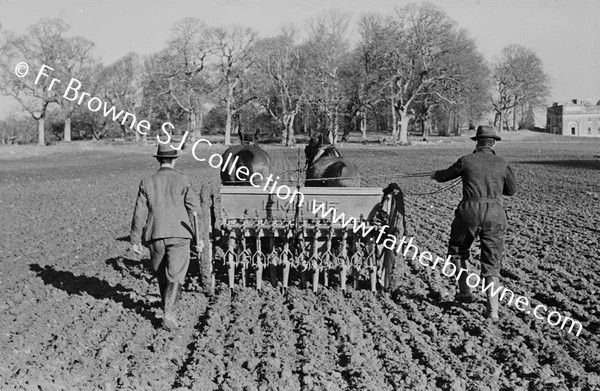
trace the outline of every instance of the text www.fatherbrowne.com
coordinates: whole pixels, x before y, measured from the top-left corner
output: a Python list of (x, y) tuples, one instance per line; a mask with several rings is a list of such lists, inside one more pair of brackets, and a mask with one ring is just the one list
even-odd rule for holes
[[(439, 265), (443, 263), (442, 272), (445, 276), (450, 277), (456, 276), (456, 281), (464, 272), (467, 276), (467, 283), (469, 287), (474, 288), (479, 287), (484, 294), (490, 292), (494, 296), (498, 295), (501, 302), (507, 300), (509, 306), (514, 303), (515, 308), (538, 319), (545, 319), (549, 325), (563, 329), (569, 325), (568, 332), (573, 333), (576, 327), (576, 336), (579, 336), (583, 328), (581, 323), (556, 311), (552, 311), (546, 314), (548, 307), (540, 303), (532, 309), (533, 302), (525, 296), (516, 295), (512, 290), (502, 286), (495, 287), (491, 284), (485, 284), (485, 279), (474, 273), (469, 273), (467, 269), (461, 268), (460, 271), (452, 261), (450, 255), (445, 259), (438, 256), (434, 257), (429, 251), (420, 252), (418, 247), (413, 242), (414, 238), (410, 237), (407, 242), (406, 235), (399, 239), (395, 236), (385, 232), (389, 226), (385, 225), (376, 229), (379, 230), (375, 243), (381, 243), (385, 248), (395, 251), (398, 255), (403, 248), (402, 254), (406, 258), (411, 250), (413, 262), (417, 257), (420, 264), (433, 270)], [(359, 221), (354, 217), (346, 217), (344, 213), (340, 213), (333, 207), (327, 208), (325, 203), (317, 204), (316, 200), (312, 201), (312, 213), (324, 218), (330, 215), (333, 223), (338, 223), (345, 228), (351, 225), (354, 233), (361, 231), (361, 236), (366, 237), (377, 227), (373, 226), (366, 226), (364, 221)], [(381, 242), (384, 234), (386, 235), (385, 239)]]

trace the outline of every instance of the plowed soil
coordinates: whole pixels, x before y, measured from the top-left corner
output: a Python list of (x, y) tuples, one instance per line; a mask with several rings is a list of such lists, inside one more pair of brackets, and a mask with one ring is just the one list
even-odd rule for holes
[[(512, 307), (501, 307), (501, 324), (493, 324), (483, 317), (485, 299), (479, 291), (476, 304), (454, 304), (452, 280), (442, 275), (436, 279), (422, 267), (406, 261), (400, 271), (399, 288), (390, 295), (351, 290), (348, 298), (334, 287), (315, 294), (293, 286), (286, 298), (266, 280), (263, 294), (251, 288), (238, 288), (233, 297), (219, 280), (215, 296), (207, 299), (199, 288), (197, 267), (192, 263), (178, 312), (182, 325), (175, 333), (161, 330), (158, 287), (149, 270), (147, 253), (138, 260), (129, 250), (127, 239), (139, 179), (157, 169), (152, 146), (79, 144), (39, 149), (19, 147), (0, 148), (0, 390), (568, 390), (600, 390), (600, 249), (600, 142), (507, 142), (498, 146), (497, 152), (513, 161), (518, 173), (519, 193), (505, 202), (510, 222), (502, 278), (506, 286), (584, 324), (578, 337)], [(421, 249), (444, 256), (454, 209), (460, 198), (460, 186), (432, 195), (411, 195), (441, 188), (429, 179), (402, 179), (393, 175), (445, 168), (474, 148), (471, 142), (394, 147), (346, 145), (341, 152), (359, 163), (364, 186), (381, 186), (396, 181), (406, 193), (408, 233)], [(206, 207), (218, 187), (218, 171), (188, 155), (179, 160), (177, 169), (190, 176)], [(267, 147), (273, 158), (275, 171), (282, 172), (296, 167), (297, 149)], [(223, 146), (202, 149), (202, 156), (223, 151)], [(470, 269), (478, 270), (478, 250), (474, 248)], [(441, 301), (431, 297), (435, 289), (445, 293)]]

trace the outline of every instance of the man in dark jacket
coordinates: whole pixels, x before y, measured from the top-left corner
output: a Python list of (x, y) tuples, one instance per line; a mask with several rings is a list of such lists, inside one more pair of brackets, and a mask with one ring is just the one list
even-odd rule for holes
[[(506, 160), (496, 155), (493, 148), (497, 140), (501, 140), (492, 126), (479, 126), (473, 139), (477, 142), (475, 151), (471, 154), (462, 157), (448, 169), (433, 172), (431, 178), (443, 183), (461, 176), (463, 185), (463, 197), (455, 212), (455, 217), (452, 223), (448, 251), (457, 270), (467, 269), (467, 262), (470, 256), (470, 248), (475, 238), (479, 236), (481, 243), (481, 275), (485, 280), (486, 285), (491, 284), (494, 289), (499, 286), (500, 271), (507, 225), (506, 213), (503, 207), (502, 195), (511, 196), (516, 193), (516, 183), (514, 171)], [(459, 291), (454, 300), (461, 302), (471, 302), (475, 301), (467, 284), (467, 272), (458, 274)], [(488, 303), (486, 315), (494, 321), (498, 321), (498, 297), (490, 294), (493, 289), (488, 289)]]
[[(169, 145), (159, 144), (157, 154), (153, 156), (159, 161), (160, 168), (156, 173), (142, 179), (139, 188), (132, 221), (130, 239), (133, 251), (140, 255), (142, 251), (142, 244), (150, 249), (152, 267), (158, 282), (162, 300), (163, 318), (163, 326), (168, 329), (178, 328), (175, 311), (188, 268), (190, 255), (190, 242), (194, 232), (193, 221), (193, 211), (200, 212), (199, 199), (192, 188), (188, 177), (174, 170), (175, 160), (178, 156), (177, 151)], [(202, 243), (198, 243), (196, 249), (199, 253), (202, 249)]]

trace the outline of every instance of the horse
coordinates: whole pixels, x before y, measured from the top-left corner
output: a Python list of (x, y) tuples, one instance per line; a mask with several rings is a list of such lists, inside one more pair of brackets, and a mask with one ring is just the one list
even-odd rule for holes
[[(257, 145), (257, 140), (260, 132), (258, 128), (253, 135), (246, 134), (240, 129), (238, 133), (240, 140), (240, 145), (235, 145), (228, 148), (222, 155), (223, 161), (226, 162), (220, 173), (222, 184), (228, 186), (251, 186), (250, 177), (254, 174), (259, 174), (263, 176), (254, 177), (252, 182), (257, 185), (264, 183), (264, 178), (268, 177), (270, 173), (271, 159), (269, 154)], [(240, 167), (246, 167), (248, 171), (247, 175), (242, 169), (239, 174), (242, 178), (236, 177), (236, 173)]]
[(344, 158), (334, 146), (329, 144), (324, 144), (324, 135), (313, 136), (309, 141), (309, 144), (305, 147), (306, 163), (306, 175), (305, 186), (310, 187), (358, 187), (357, 166), (353, 163)]

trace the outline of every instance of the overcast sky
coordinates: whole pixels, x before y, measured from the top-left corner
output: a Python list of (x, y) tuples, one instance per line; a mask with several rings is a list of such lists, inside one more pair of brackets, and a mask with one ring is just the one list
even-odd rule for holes
[[(240, 24), (256, 29), (261, 36), (275, 35), (283, 24), (295, 23), (302, 27), (305, 20), (329, 9), (338, 9), (352, 14), (355, 19), (364, 12), (391, 13), (394, 8), (416, 1), (361, 0), (162, 0), (0, 0), (0, 17), (1, 29), (20, 33), (43, 17), (60, 17), (72, 27), (72, 33), (84, 36), (96, 43), (96, 54), (107, 65), (132, 50), (144, 55), (163, 48), (173, 23), (185, 17), (197, 17), (212, 25)], [(535, 50), (542, 60), (546, 71), (552, 78), (551, 101), (562, 101), (576, 98), (600, 100), (600, 0), (432, 0), (462, 27), (468, 29), (478, 44), (479, 49), (489, 61), (506, 45), (516, 43)]]

